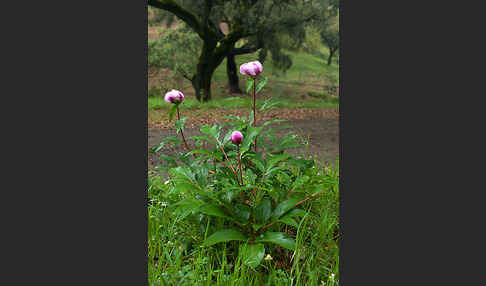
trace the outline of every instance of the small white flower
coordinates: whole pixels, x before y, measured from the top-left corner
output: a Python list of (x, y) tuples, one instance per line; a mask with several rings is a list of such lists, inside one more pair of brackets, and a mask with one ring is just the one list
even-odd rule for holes
[(161, 202), (161, 206), (163, 207), (167, 207), (168, 203), (166, 202)]
[(165, 181), (164, 185), (165, 184), (166, 185), (170, 183), (170, 181), (169, 180)]

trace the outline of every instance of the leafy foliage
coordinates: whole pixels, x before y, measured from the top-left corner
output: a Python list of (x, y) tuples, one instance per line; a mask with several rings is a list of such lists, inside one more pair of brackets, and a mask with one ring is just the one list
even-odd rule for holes
[[(213, 144), (211, 149), (196, 149), (183, 155), (184, 165), (169, 169), (170, 181), (174, 183), (169, 188), (169, 193), (183, 198), (171, 207), (178, 213), (190, 211), (222, 220), (222, 229), (209, 234), (203, 245), (208, 246), (233, 240), (246, 241), (242, 251), (257, 259), (243, 259), (248, 266), (256, 267), (261, 255), (260, 245), (256, 250), (254, 243), (266, 243), (275, 244), (290, 250), (295, 250), (295, 242), (292, 237), (279, 231), (269, 231), (280, 225), (289, 225), (297, 228), (299, 219), (307, 212), (297, 204), (306, 197), (301, 188), (305, 185), (307, 189), (316, 190), (324, 186), (324, 178), (315, 177), (311, 180), (308, 174), (313, 166), (312, 161), (301, 159), (283, 152), (287, 149), (298, 146), (294, 135), (289, 134), (280, 138), (273, 134), (273, 129), (263, 129), (279, 121), (267, 122), (262, 126), (256, 127), (244, 117), (229, 123), (232, 128), (223, 137), (221, 124), (201, 126), (200, 131), (207, 136), (198, 136), (197, 139)], [(236, 171), (238, 164), (238, 151), (228, 138), (233, 130), (240, 130), (245, 136), (240, 148), (242, 176)], [(279, 150), (272, 153), (255, 152), (254, 143), (256, 138), (260, 150)], [(175, 122), (176, 130), (182, 129), (185, 118)], [(189, 160), (193, 154), (198, 154), (197, 158)], [(180, 142), (170, 138), (164, 141)], [(272, 141), (264, 140), (268, 135)]]
[(194, 73), (198, 59), (198, 55), (201, 49), (202, 43), (201, 39), (183, 22), (182, 22), (172, 29), (167, 29), (163, 35), (157, 39), (148, 39), (148, 68), (154, 71), (157, 71), (163, 68), (170, 70), (173, 74), (186, 75)]

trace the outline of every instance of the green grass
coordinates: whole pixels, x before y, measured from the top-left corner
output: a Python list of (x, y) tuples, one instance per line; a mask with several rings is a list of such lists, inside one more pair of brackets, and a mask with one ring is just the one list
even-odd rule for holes
[[(278, 72), (273, 67), (271, 56), (268, 56), (264, 66), (263, 76), (268, 77), (268, 81), (266, 86), (258, 96), (265, 98), (272, 98), (280, 103), (275, 107), (294, 108), (334, 108), (338, 106), (338, 97), (331, 98), (325, 95), (321, 98), (315, 97), (311, 98), (306, 96), (310, 93), (325, 93), (323, 86), (336, 86), (339, 78), (339, 67), (334, 60), (331, 66), (327, 66), (327, 50), (323, 47), (319, 55), (305, 53), (287, 52), (292, 56), (293, 64), (289, 70), (284, 74)], [(207, 109), (220, 108), (224, 109), (241, 108), (248, 108), (251, 104), (249, 95), (243, 95), (237, 99), (228, 101), (224, 100), (229, 97), (226, 90), (227, 83), (226, 68), (226, 58), (215, 71), (212, 81), (212, 100), (203, 104), (199, 102), (192, 96), (187, 96), (184, 104), (184, 108), (191, 109)], [(148, 103), (149, 110), (168, 109), (168, 105), (163, 101), (163, 94), (153, 89), (149, 92)], [(238, 67), (243, 63), (257, 59), (258, 55), (256, 53), (237, 56), (236, 61)], [(184, 84), (183, 92), (194, 91), (187, 79)], [(240, 88), (245, 89), (246, 77), (240, 74)], [(305, 100), (301, 99), (304, 95)]]
[[(253, 100), (248, 97), (229, 97), (224, 98), (217, 96), (207, 103), (202, 104), (193, 97), (188, 97), (182, 104), (182, 108), (187, 109), (225, 109), (246, 108), (250, 108)], [(325, 98), (311, 98), (306, 100), (298, 101), (294, 99), (282, 96), (275, 96), (271, 99), (277, 102), (276, 107), (285, 108), (334, 108), (338, 106), (338, 98), (331, 99)], [(162, 97), (152, 97), (148, 99), (148, 106), (149, 110), (169, 110), (170, 105), (166, 103)], [(256, 105), (258, 109), (263, 103), (263, 100), (257, 100)]]
[[(264, 261), (254, 270), (241, 264), (237, 255), (238, 244), (234, 242), (206, 247), (201, 246), (211, 226), (220, 223), (215, 217), (191, 220), (187, 218), (175, 217), (170, 210), (170, 206), (181, 198), (172, 198), (167, 192), (168, 188), (164, 183), (165, 178), (149, 174), (149, 185), (148, 194), (150, 201), (148, 209), (148, 271), (149, 285), (239, 285), (243, 286), (258, 285), (323, 285), (339, 285), (339, 253), (337, 232), (339, 203), (338, 198), (338, 163), (336, 166), (331, 168), (320, 167), (320, 172), (325, 172), (334, 183), (334, 187), (305, 204), (308, 213), (302, 220), (298, 229), (288, 226), (282, 229), (295, 234), (297, 246), (295, 252), (271, 247), (265, 251), (272, 256), (274, 260)], [(328, 277), (335, 273), (334, 280)]]
[[(304, 84), (312, 79), (322, 85), (327, 84), (331, 84), (327, 78), (332, 78), (335, 80), (334, 85), (339, 81), (339, 66), (334, 58), (332, 65), (328, 66), (327, 63), (328, 50), (323, 47), (317, 54), (311, 54), (303, 52), (296, 53), (298, 52), (286, 51), (291, 56), (293, 64), (288, 71), (284, 74), (274, 69), (270, 55), (264, 63), (264, 75), (269, 77), (269, 80), (280, 81), (287, 83)], [(237, 56), (235, 61), (238, 67), (244, 63), (258, 59), (258, 53), (254, 53)], [(218, 68), (217, 68), (213, 77), (217, 81), (226, 80), (226, 58)]]

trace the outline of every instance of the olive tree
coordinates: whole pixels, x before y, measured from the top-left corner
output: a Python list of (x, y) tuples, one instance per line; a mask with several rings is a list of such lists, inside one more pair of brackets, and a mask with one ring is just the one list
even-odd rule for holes
[[(270, 51), (272, 59), (277, 68), (285, 70), (291, 66), (291, 58), (283, 52), (281, 42), (277, 40), (281, 35), (286, 34), (297, 44), (303, 40), (303, 26), (314, 21), (318, 21), (330, 4), (329, 0), (312, 1), (308, 0), (173, 0), (149, 0), (148, 4), (153, 7), (161, 9), (180, 19), (200, 38), (202, 42), (194, 71), (183, 71), (184, 78), (190, 80), (195, 92), (196, 98), (200, 101), (205, 102), (211, 100), (211, 80), (214, 72), (226, 57), (228, 79), (231, 89), (238, 92), (238, 71), (235, 60), (235, 56), (259, 51), (259, 59), (263, 62)], [(228, 32), (224, 34), (219, 25), (223, 22), (228, 25)]]

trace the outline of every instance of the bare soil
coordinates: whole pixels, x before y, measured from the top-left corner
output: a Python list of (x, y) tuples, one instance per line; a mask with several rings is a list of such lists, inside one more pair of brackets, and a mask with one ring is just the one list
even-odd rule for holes
[[(315, 155), (319, 161), (334, 165), (339, 156), (339, 126), (337, 110), (333, 112), (323, 113), (314, 112), (314, 114), (310, 113), (299, 118), (291, 114), (279, 114), (281, 119), (290, 118), (287, 122), (276, 124), (277, 125), (289, 125), (291, 128), (279, 131), (278, 135), (283, 135), (290, 131), (301, 136), (303, 138), (308, 138), (309, 142), (308, 149), (304, 148), (300, 148), (289, 150), (290, 153), (306, 155)], [(153, 126), (149, 126), (148, 143), (149, 150), (160, 143), (166, 136), (179, 136), (174, 129), (167, 126)], [(175, 149), (167, 146), (156, 154), (149, 155), (149, 169), (164, 163), (158, 157), (162, 154), (170, 154), (176, 152), (183, 152), (185, 147), (181, 146)], [(191, 136), (203, 135), (199, 130), (200, 125), (208, 124), (205, 122), (197, 122), (183, 131), (186, 139)], [(188, 140), (189, 145), (192, 147), (192, 142)], [(276, 119), (274, 114), (272, 119)]]

